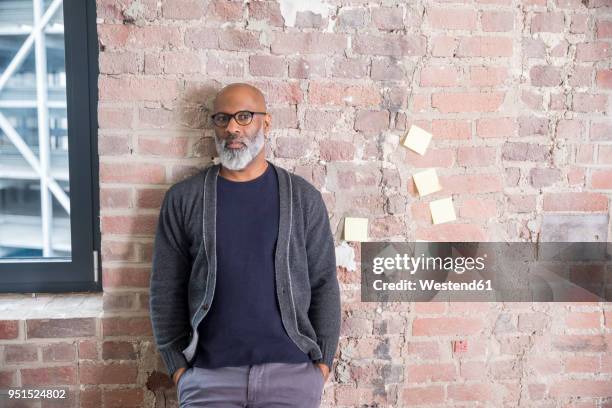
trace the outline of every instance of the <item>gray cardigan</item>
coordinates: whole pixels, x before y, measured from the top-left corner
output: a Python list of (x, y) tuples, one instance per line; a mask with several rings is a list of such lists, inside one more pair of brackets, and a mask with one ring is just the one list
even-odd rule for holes
[[(171, 186), (163, 198), (155, 238), (150, 285), (150, 314), (155, 342), (170, 376), (180, 367), (188, 367), (193, 360), (198, 342), (198, 325), (206, 315), (213, 301), (216, 277), (216, 185), (220, 164), (215, 164)], [(326, 208), (320, 192), (303, 178), (269, 162), (277, 173), (280, 199), (279, 231), (275, 255), (276, 291), (283, 325), (289, 337), (315, 362), (323, 362), (331, 368), (339, 339), (341, 312), (339, 288), (336, 272), (335, 248)]]

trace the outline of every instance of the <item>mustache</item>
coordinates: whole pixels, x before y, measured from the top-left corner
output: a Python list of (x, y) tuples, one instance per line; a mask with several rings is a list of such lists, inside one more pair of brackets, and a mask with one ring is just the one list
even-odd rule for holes
[(250, 145), (250, 141), (246, 138), (242, 138), (238, 136), (230, 136), (226, 139), (225, 139), (223, 143), (224, 147), (228, 145), (229, 144), (236, 142), (241, 143), (248, 147)]

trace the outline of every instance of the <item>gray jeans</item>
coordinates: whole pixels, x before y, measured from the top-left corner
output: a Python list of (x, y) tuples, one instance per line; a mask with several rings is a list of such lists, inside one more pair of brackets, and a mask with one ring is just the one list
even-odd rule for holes
[(235, 367), (224, 367), (213, 369), (194, 367), (189, 368), (180, 376), (177, 387), (179, 407), (240, 407), (257, 408), (264, 407), (271, 408), (284, 407), (311, 408), (320, 406), (324, 382), (323, 374), (316, 364), (312, 362), (298, 363), (278, 363), (277, 362)]

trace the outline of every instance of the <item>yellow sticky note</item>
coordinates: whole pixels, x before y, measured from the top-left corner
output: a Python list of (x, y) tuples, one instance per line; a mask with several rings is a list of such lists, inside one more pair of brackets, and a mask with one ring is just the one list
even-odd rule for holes
[(441, 190), (442, 188), (436, 173), (435, 169), (427, 169), (429, 170), (422, 171), (413, 175), (413, 179), (414, 181), (420, 196), (424, 196)]
[(424, 155), (429, 144), (433, 136), (428, 132), (414, 125), (412, 125), (409, 130), (402, 143), (406, 147), (416, 152), (421, 155)]
[(452, 199), (451, 197), (447, 198), (436, 200), (429, 203), (432, 219), (434, 224), (438, 224), (456, 220), (456, 217)]
[(345, 241), (351, 241), (362, 242), (368, 240), (368, 219), (364, 218), (346, 217), (344, 227), (344, 237)]

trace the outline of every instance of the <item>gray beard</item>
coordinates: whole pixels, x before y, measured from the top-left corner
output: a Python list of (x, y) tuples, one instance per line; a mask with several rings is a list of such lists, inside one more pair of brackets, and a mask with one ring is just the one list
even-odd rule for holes
[(245, 146), (239, 149), (230, 149), (225, 147), (226, 142), (218, 138), (215, 133), (215, 143), (217, 151), (219, 155), (220, 161), (223, 166), (231, 170), (242, 170), (260, 153), (264, 145), (264, 135), (263, 128), (260, 128), (254, 140), (250, 140), (246, 137), (240, 141), (244, 142)]

